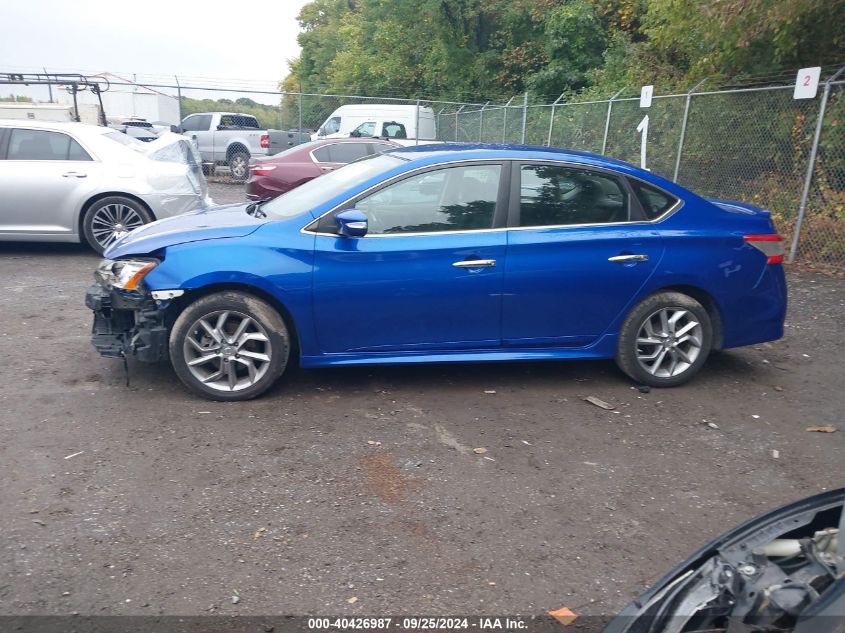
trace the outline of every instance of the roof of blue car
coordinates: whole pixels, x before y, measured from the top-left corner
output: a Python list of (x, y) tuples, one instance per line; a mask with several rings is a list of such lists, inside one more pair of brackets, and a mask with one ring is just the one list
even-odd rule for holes
[(389, 153), (414, 161), (438, 162), (456, 159), (489, 158), (532, 159), (543, 158), (595, 164), (604, 164), (615, 167), (638, 168), (628, 163), (589, 152), (548, 147), (513, 144), (459, 143), (444, 143), (407, 146), (391, 150)]

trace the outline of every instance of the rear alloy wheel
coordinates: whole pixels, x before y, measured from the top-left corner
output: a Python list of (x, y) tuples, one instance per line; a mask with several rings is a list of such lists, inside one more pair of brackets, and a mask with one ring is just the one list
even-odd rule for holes
[(231, 178), (237, 182), (243, 182), (247, 180), (249, 169), (249, 154), (242, 152), (236, 152), (230, 156), (228, 162)]
[(263, 301), (245, 293), (228, 291), (203, 297), (186, 308), (176, 320), (170, 336), (170, 357), (177, 375), (188, 388), (207, 398), (215, 400), (244, 400), (256, 397), (269, 388), (283, 373), (289, 357), (289, 335), (283, 320), (273, 308)]
[(93, 203), (86, 212), (82, 223), (83, 233), (86, 241), (95, 251), (101, 254), (113, 243), (132, 230), (152, 221), (152, 217), (149, 211), (140, 203), (132, 199), (120, 196), (110, 196)]
[(620, 368), (635, 381), (654, 387), (670, 387), (685, 383), (697, 373), (706, 360), (712, 346), (712, 326), (708, 313), (698, 301), (686, 295), (675, 292), (662, 292), (649, 297), (634, 308), (625, 321), (620, 331), (616, 360)]

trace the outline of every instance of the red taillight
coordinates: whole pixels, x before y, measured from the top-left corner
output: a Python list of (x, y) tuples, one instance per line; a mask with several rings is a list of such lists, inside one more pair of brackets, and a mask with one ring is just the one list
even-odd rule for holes
[(784, 250), (783, 238), (777, 234), (763, 234), (761, 235), (747, 235), (743, 237), (745, 241), (762, 252), (766, 255), (768, 264), (776, 264), (783, 263), (785, 251)]
[(262, 134), (260, 138), (260, 147), (263, 149), (268, 149), (269, 147), (269, 134)]
[(263, 165), (259, 163), (250, 166), (251, 174), (257, 176), (264, 176), (269, 175), (272, 171), (276, 169), (276, 165), (269, 164), (267, 165)]

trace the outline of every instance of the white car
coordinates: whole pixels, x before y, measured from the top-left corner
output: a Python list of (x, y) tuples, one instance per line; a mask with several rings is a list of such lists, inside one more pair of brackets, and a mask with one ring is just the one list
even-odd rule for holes
[(196, 151), (188, 139), (168, 132), (150, 143), (142, 143), (114, 129), (77, 123), (0, 119), (0, 241), (86, 242), (100, 254), (113, 242), (135, 228), (153, 221), (198, 209), (212, 204)]

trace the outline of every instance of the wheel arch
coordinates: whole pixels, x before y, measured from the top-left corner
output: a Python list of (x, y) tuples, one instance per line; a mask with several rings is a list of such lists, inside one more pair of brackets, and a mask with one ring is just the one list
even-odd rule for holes
[(274, 308), (282, 318), (289, 330), (291, 345), (291, 355), (298, 357), (301, 349), (299, 332), (295, 321), (290, 311), (276, 296), (257, 286), (238, 282), (219, 282), (199, 287), (191, 290), (187, 290), (185, 294), (171, 302), (167, 317), (168, 332), (181, 312), (200, 298), (219, 292), (230, 291), (236, 291), (252, 295), (264, 301)]
[(150, 214), (152, 221), (156, 221), (157, 217), (149, 205), (143, 199), (136, 195), (122, 191), (109, 191), (97, 193), (87, 199), (80, 209), (76, 224), (80, 241), (84, 241), (84, 229), (83, 224), (85, 216), (90, 208), (97, 202), (105, 198), (114, 196), (127, 198), (140, 204)]
[(709, 292), (697, 286), (682, 284), (677, 285), (665, 286), (654, 291), (651, 295), (663, 292), (678, 292), (691, 297), (700, 303), (706, 310), (710, 318), (713, 331), (711, 349), (717, 351), (722, 349), (724, 334), (724, 326), (722, 314), (717, 302)]
[(234, 154), (242, 152), (248, 155), (246, 156), (251, 156), (251, 151), (250, 153), (249, 148), (240, 141), (233, 141), (226, 149), (226, 161), (228, 162)]

